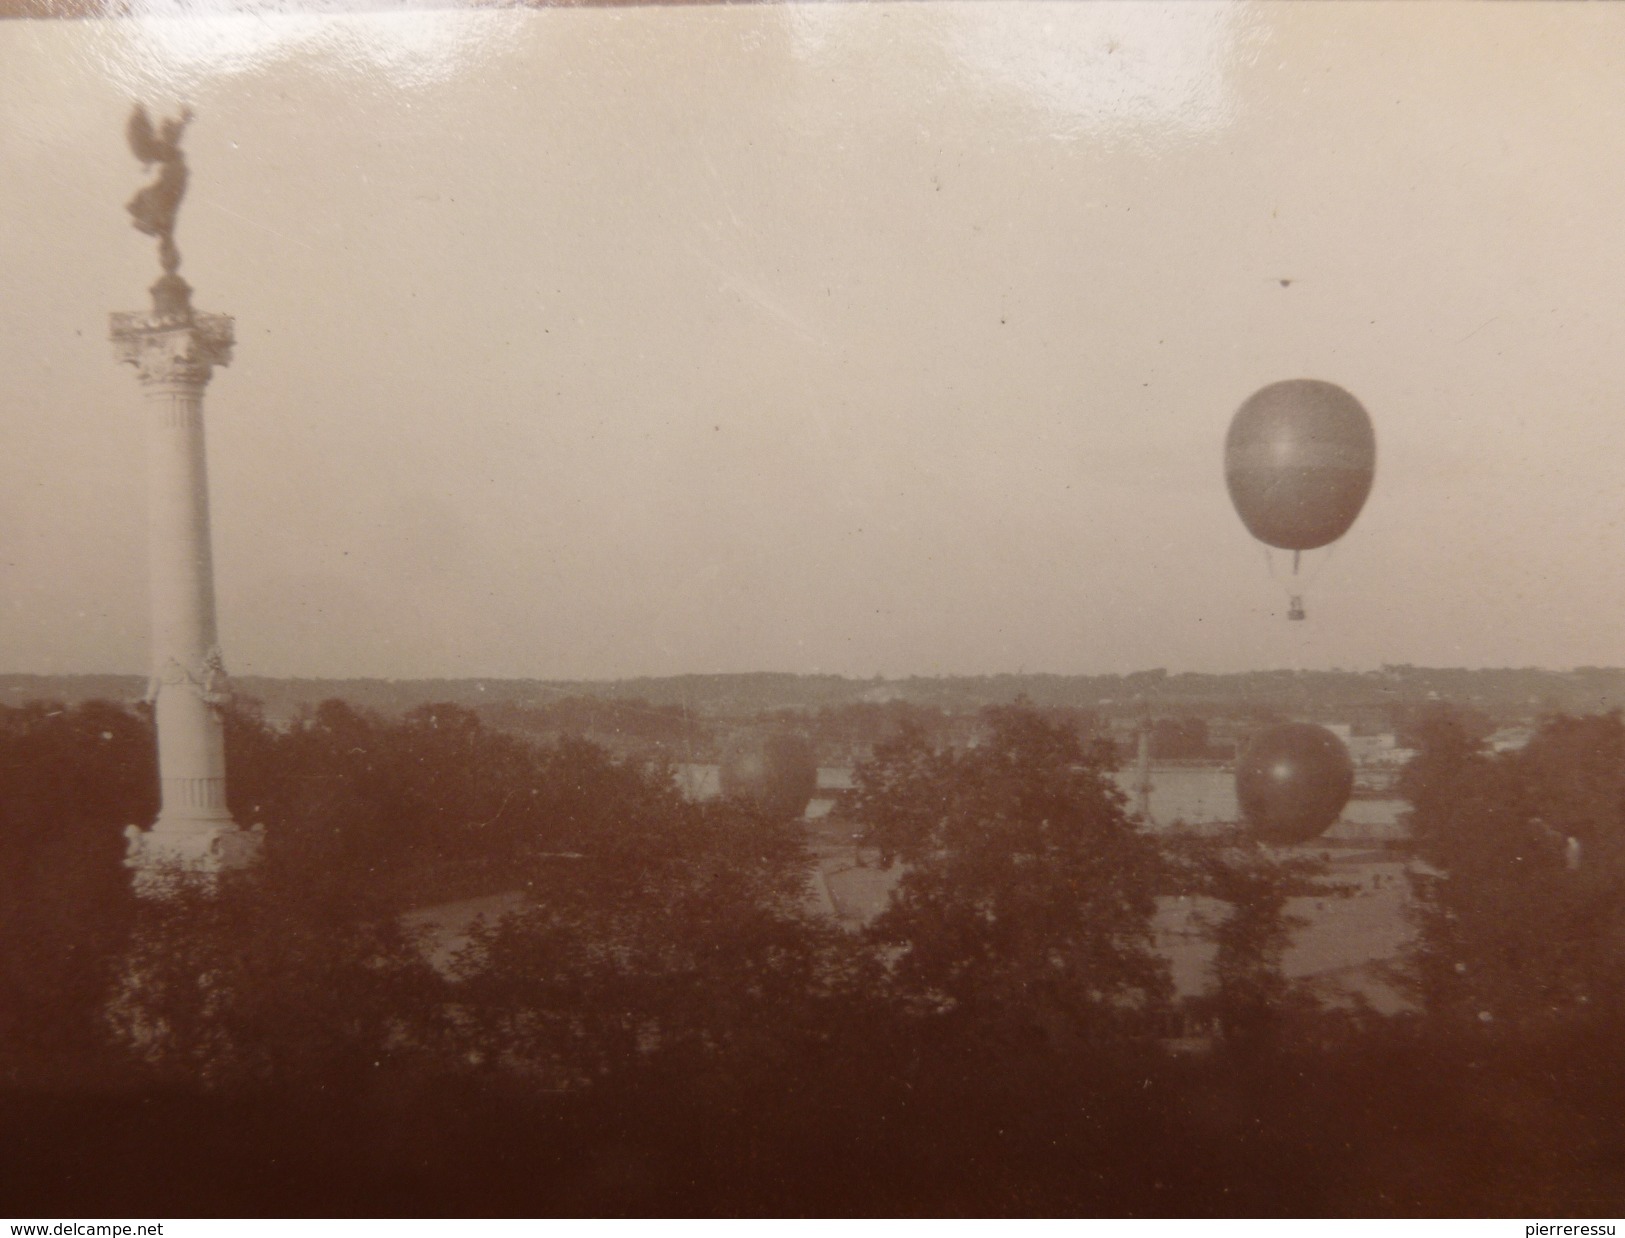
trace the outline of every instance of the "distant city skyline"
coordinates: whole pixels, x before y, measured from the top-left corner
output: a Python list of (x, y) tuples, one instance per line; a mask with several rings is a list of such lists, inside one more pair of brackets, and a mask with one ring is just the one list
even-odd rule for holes
[[(1616, 323), (1625, 262), (1616, 210), (1625, 197), (1625, 13), (1618, 6), (920, 3), (0, 22), (0, 253), (11, 293), (0, 305), (0, 671), (145, 673), (148, 636), (140, 395), (106, 342), (109, 312), (141, 308), (158, 264), (122, 208), (143, 177), (122, 136), (131, 102), (196, 109), (185, 141), (192, 179), (176, 237), (199, 308), (235, 316), (238, 350), (209, 388), (208, 434), (221, 640), (233, 674), (313, 677), (606, 679), (754, 670), (875, 676), (1449, 666), (1624, 665), (1625, 360)], [(1260, 385), (1302, 375), (1343, 384), (1370, 410), (1378, 438), (1376, 485), (1364, 514), (1315, 580), (1302, 625), (1227, 501), (1221, 449), (1230, 414)]]

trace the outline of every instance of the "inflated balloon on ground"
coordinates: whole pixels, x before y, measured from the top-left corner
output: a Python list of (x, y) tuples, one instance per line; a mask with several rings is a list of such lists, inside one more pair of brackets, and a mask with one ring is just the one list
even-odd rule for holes
[(1306, 723), (1288, 723), (1271, 728), (1254, 737), (1243, 750), (1236, 765), (1236, 793), (1245, 821), (1262, 840), (1280, 843), (1306, 842), (1318, 836), (1337, 821), (1353, 790), (1353, 762), (1343, 741), (1326, 728)]

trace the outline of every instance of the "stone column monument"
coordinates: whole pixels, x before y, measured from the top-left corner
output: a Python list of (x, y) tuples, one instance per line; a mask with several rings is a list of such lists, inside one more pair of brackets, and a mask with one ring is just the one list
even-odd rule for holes
[(228, 698), (216, 627), (203, 420), (203, 393), (215, 366), (229, 365), (234, 338), (231, 317), (193, 311), (190, 286), (178, 275), (179, 255), (173, 240), (175, 218), (187, 178), (179, 141), (190, 114), (154, 129), (143, 108), (137, 107), (128, 126), (131, 147), (144, 164), (159, 166), (158, 178), (128, 203), (136, 228), (158, 238), (163, 274), (151, 288), (151, 310), (111, 315), (111, 335), (118, 361), (134, 365), (145, 396), (151, 632), (151, 675), (148, 692), (156, 717), (162, 807), (150, 830), (129, 826), (127, 865), (134, 869), (137, 892), (154, 895), (188, 873), (210, 878), (222, 870), (252, 863), (260, 849), (260, 830), (239, 830), (227, 808), (223, 731), (219, 708)]

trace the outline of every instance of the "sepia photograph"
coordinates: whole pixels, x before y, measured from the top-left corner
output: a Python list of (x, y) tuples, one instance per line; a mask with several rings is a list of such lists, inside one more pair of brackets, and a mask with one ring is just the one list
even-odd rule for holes
[(0, 1214), (56, 1236), (96, 1217), (155, 1225), (201, 1218), (675, 1218), (1516, 1219), (1533, 1233), (1613, 1234), (1625, 1180), (1625, 5), (1535, 2), (899, 0), (639, 3), (340, 0), (0, 0)]

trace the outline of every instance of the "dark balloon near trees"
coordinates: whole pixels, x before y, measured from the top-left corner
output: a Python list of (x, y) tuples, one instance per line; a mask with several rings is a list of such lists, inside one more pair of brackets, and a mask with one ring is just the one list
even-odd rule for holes
[(1307, 551), (1325, 546), (1345, 535), (1358, 516), (1370, 492), (1374, 478), (1376, 447), (1371, 419), (1357, 399), (1337, 385), (1316, 380), (1298, 379), (1270, 384), (1251, 396), (1235, 414), (1226, 438), (1225, 477), (1234, 506), (1250, 533), (1265, 544), (1282, 550)]
[(1244, 818), (1260, 839), (1277, 843), (1303, 843), (1319, 836), (1338, 819), (1352, 792), (1354, 773), (1352, 760), (1343, 742), (1327, 728), (1307, 723), (1291, 723), (1273, 727), (1254, 737), (1243, 750), (1236, 767), (1236, 794)]
[(737, 741), (726, 751), (720, 770), (720, 788), (723, 796), (749, 799), (774, 817), (799, 817), (804, 814), (817, 786), (817, 761), (813, 744), (805, 736), (780, 734)]

